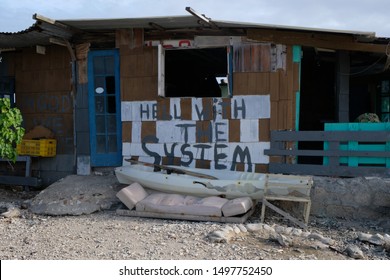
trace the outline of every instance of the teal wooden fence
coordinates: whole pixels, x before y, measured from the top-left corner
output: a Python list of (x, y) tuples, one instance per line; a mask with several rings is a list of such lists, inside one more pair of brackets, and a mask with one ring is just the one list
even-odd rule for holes
[[(373, 176), (390, 177), (390, 169), (388, 165), (390, 157), (390, 151), (388, 144), (390, 141), (390, 130), (366, 131), (359, 130), (353, 131), (343, 130), (341, 131), (271, 131), (270, 149), (265, 150), (264, 154), (270, 156), (269, 171), (271, 173), (300, 174), (349, 177), (368, 176)], [(321, 145), (315, 145), (318, 149), (301, 149), (299, 143), (308, 142), (313, 143), (320, 141)], [(304, 158), (308, 159), (322, 157), (321, 162), (305, 163), (300, 162), (297, 158)], [(348, 150), (348, 143), (356, 141), (358, 149), (354, 143), (353, 150)], [(348, 161), (351, 161), (351, 166), (348, 165)]]
[[(389, 131), (390, 134), (390, 123), (326, 123), (324, 130), (329, 131)], [(366, 141), (362, 142), (356, 141), (350, 141), (346, 142), (340, 142), (339, 149), (343, 151), (370, 151), (381, 152), (390, 151), (390, 142), (372, 142)], [(339, 160), (341, 164), (349, 166), (381, 166), (390, 167), (390, 158), (376, 157), (368, 157), (349, 156), (345, 157), (340, 157)], [(325, 156), (323, 161), (324, 165), (329, 165), (329, 158)], [(324, 141), (324, 150), (329, 150), (329, 142)]]

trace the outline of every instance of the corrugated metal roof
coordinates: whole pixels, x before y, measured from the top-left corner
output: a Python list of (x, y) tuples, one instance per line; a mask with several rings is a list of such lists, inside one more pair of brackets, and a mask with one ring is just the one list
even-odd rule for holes
[(198, 19), (192, 16), (172, 16), (170, 17), (157, 17), (135, 18), (102, 19), (91, 19), (69, 20), (57, 20), (59, 22), (77, 29), (86, 31), (107, 30), (113, 30), (121, 28), (141, 28), (150, 29), (154, 28), (149, 23), (154, 23), (166, 29), (194, 28), (199, 27)]
[[(59, 20), (57, 21), (67, 25), (82, 30), (108, 30), (120, 28), (141, 28), (150, 29), (154, 28), (149, 23), (154, 23), (166, 29), (175, 29), (196, 28), (201, 26), (198, 19), (193, 16), (172, 16), (170, 17), (160, 17), (138, 18), (101, 19)], [(320, 32), (331, 33), (346, 34), (371, 37), (375, 37), (375, 32), (368, 32), (345, 30), (338, 30), (314, 28), (304, 27), (276, 25), (255, 23), (241, 22), (218, 20), (212, 20), (219, 28), (254, 28), (277, 29), (300, 31)]]
[(44, 22), (37, 20), (37, 22), (27, 29), (19, 32), (11, 33), (4, 32), (0, 33), (0, 49), (15, 48), (32, 46), (39, 45), (46, 45), (50, 43), (50, 38), (56, 38), (69, 40), (73, 34), (69, 29), (57, 25)]
[[(29, 46), (49, 44), (51, 38), (60, 38), (68, 40), (77, 32), (111, 31), (122, 28), (137, 28), (152, 29), (157, 27), (163, 29), (169, 30), (182, 29), (198, 29), (202, 27), (210, 31), (210, 26), (201, 22), (196, 16), (180, 16), (158, 17), (134, 18), (102, 19), (87, 19), (59, 20), (46, 22), (44, 17), (37, 18), (35, 14), (36, 23), (26, 30), (14, 33), (0, 33), (0, 49), (24, 47)], [(375, 39), (375, 32), (366, 32), (342, 30), (335, 30), (312, 28), (275, 25), (252, 23), (212, 20), (220, 29), (248, 29), (255, 28), (307, 32), (314, 32), (340, 34), (346, 34), (358, 37), (361, 39), (370, 41)], [(154, 27), (150, 24), (153, 23)]]

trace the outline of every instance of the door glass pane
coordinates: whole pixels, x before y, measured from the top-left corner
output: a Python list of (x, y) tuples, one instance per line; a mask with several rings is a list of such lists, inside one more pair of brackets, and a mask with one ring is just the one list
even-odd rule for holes
[(116, 99), (115, 95), (108, 95), (107, 98), (107, 113), (113, 114), (116, 113)]
[(96, 145), (97, 153), (105, 153), (106, 151), (106, 137), (104, 136), (98, 135), (97, 137), (96, 135), (97, 147)]
[(108, 127), (107, 132), (110, 133), (116, 133), (116, 115), (111, 115), (107, 116), (107, 129)]
[(94, 75), (95, 74), (104, 74), (104, 57), (94, 57), (93, 64)]
[(113, 56), (106, 56), (105, 59), (105, 64), (106, 70), (105, 68), (105, 73), (110, 75), (114, 75), (115, 71), (115, 61)]
[(103, 76), (95, 76), (94, 81), (95, 79), (94, 83), (95, 82), (94, 86), (95, 90), (95, 94), (100, 94), (102, 93), (101, 90), (96, 90), (99, 88), (103, 88), (104, 90), (105, 86), (105, 77)]
[(116, 152), (117, 150), (117, 136), (115, 135), (109, 135), (108, 138), (108, 152)]
[(113, 76), (108, 76), (105, 78), (106, 82), (106, 90), (107, 94), (115, 94), (115, 77)]
[(104, 115), (102, 116), (103, 115), (100, 115), (96, 116), (96, 133), (106, 133), (105, 119)]
[(96, 96), (95, 99), (95, 112), (99, 114), (102, 113), (104, 113), (104, 103), (105, 99), (104, 96)]

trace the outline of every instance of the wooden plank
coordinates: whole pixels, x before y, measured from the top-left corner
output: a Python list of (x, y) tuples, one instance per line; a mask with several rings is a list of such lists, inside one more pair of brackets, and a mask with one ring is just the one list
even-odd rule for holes
[(258, 93), (257, 84), (257, 79), (258, 73), (252, 72), (248, 73), (244, 73), (247, 75), (247, 91), (249, 95), (253, 95)]
[[(145, 139), (146, 136), (156, 135), (156, 122), (154, 121), (144, 121), (143, 123), (142, 121), (141, 132), (141, 139)], [(153, 143), (152, 141), (151, 143)]]
[(118, 215), (136, 217), (148, 218), (167, 219), (181, 220), (200, 221), (205, 221), (227, 223), (238, 223), (240, 224), (245, 222), (255, 211), (255, 207), (254, 207), (248, 211), (248, 212), (241, 216), (229, 217), (202, 216), (196, 215), (172, 214), (163, 213), (149, 212), (144, 212), (132, 210), (124, 209), (117, 209), (116, 212)]
[(123, 121), (122, 124), (122, 142), (131, 142), (132, 137), (131, 132), (132, 134), (132, 122), (130, 121)]
[(241, 124), (240, 120), (229, 120), (229, 142), (240, 142), (240, 130), (241, 132), (240, 124)]
[(250, 49), (251, 53), (251, 67), (250, 71), (251, 71), (255, 72), (260, 71), (261, 67), (260, 61), (261, 53), (261, 45), (253, 44)]
[(42, 185), (42, 180), (39, 178), (32, 177), (14, 176), (0, 176), (0, 184), (7, 185), (15, 185), (28, 186), (32, 186), (37, 187)]
[[(259, 141), (262, 142), (269, 142), (270, 140), (270, 119), (259, 119)], [(229, 141), (232, 142), (234, 141)]]
[[(289, 129), (288, 124), (288, 100), (280, 100), (278, 103), (278, 119), (277, 130), (282, 130)], [(272, 135), (271, 136), (272, 138)]]
[(390, 151), (358, 151), (336, 150), (295, 150), (279, 149), (272, 148), (263, 151), (265, 155), (276, 156), (317, 156), (338, 157), (342, 157), (342, 156), (346, 157), (350, 156), (355, 157), (376, 157), (385, 158), (390, 157)]
[(294, 89), (294, 69), (293, 64), (294, 66), (293, 59), (293, 47), (291, 46), (287, 46), (287, 60), (286, 64), (287, 68), (286, 71), (287, 85), (286, 83), (287, 89), (287, 95), (286, 99), (290, 101), (293, 97), (293, 93), (295, 93)]
[(181, 116), (181, 120), (192, 120), (192, 99), (190, 98), (181, 98), (180, 100)]
[(271, 70), (271, 45), (269, 44), (262, 44), (261, 47), (261, 71), (264, 72), (270, 72)]
[(248, 93), (248, 77), (247, 73), (241, 73), (235, 72), (237, 73), (233, 73), (233, 94), (236, 95), (247, 95)]
[(270, 89), (270, 96), (271, 102), (274, 101), (279, 101), (280, 97), (279, 96), (279, 73), (277, 72), (272, 72), (269, 77)]
[(390, 141), (390, 133), (387, 131), (271, 131), (271, 137), (272, 141), (335, 141), (337, 142), (348, 141), (373, 142), (386, 142)]
[(293, 87), (292, 89), (294, 93), (300, 90), (300, 74), (299, 76), (300, 70), (300, 64), (298, 63), (293, 63)]
[(358, 166), (360, 167), (337, 166), (331, 166), (303, 164), (293, 164), (273, 163), (269, 163), (269, 171), (272, 173), (297, 174), (311, 175), (326, 176), (337, 176), (350, 177), (373, 176), (390, 177), (390, 169), (385, 167), (366, 167)]
[(170, 99), (168, 98), (161, 98), (157, 100), (157, 120), (169, 120), (173, 117), (170, 114)]
[(386, 53), (386, 44), (363, 43), (356, 40), (357, 34), (356, 36), (348, 34), (335, 34), (311, 31), (303, 32), (281, 30), (269, 29), (248, 29), (247, 33), (248, 39), (258, 40), (264, 42), (272, 42), (276, 44), (283, 44), (307, 46), (331, 49), (340, 50), (363, 51), (367, 52)]
[(271, 138), (272, 140), (272, 131), (274, 131), (278, 130), (278, 102), (271, 101), (271, 115), (270, 122)]
[(255, 93), (258, 94), (270, 94), (270, 73), (268, 72), (262, 72), (260, 73), (256, 73), (255, 77), (256, 87), (255, 86), (256, 90)]
[(271, 209), (289, 220), (294, 223), (301, 227), (301, 228), (306, 229), (307, 227), (305, 224), (294, 217), (292, 216), (288, 213), (279, 208), (267, 201), (267, 199), (263, 199), (263, 202), (262, 202), (265, 206), (270, 208)]
[(287, 100), (288, 98), (288, 78), (285, 71), (278, 71), (279, 75), (279, 98), (282, 100)]

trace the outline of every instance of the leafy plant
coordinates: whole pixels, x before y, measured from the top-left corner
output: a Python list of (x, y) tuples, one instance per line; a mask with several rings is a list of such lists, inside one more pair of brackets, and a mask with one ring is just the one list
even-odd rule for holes
[(10, 99), (8, 98), (0, 98), (0, 158), (4, 158), (15, 162), (17, 157), (16, 145), (21, 142), (23, 136), (25, 131), (21, 125), (23, 120), (20, 110), (17, 108), (11, 108)]

